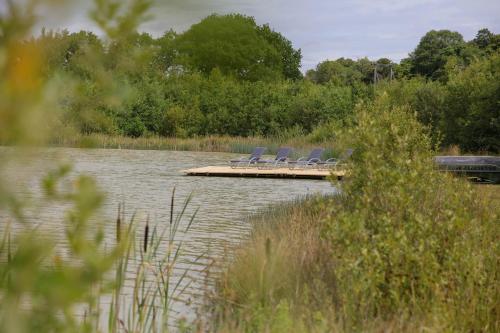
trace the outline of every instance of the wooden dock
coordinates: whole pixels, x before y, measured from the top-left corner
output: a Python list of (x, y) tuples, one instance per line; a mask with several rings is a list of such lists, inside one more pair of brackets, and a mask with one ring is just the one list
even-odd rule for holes
[(224, 177), (248, 177), (271, 178), (311, 179), (325, 179), (331, 175), (339, 180), (341, 180), (345, 173), (339, 170), (317, 169), (312, 168), (308, 169), (271, 168), (264, 168), (260, 169), (256, 167), (240, 168), (232, 168), (229, 166), (206, 166), (208, 167), (195, 168), (182, 171), (189, 176), (201, 176)]

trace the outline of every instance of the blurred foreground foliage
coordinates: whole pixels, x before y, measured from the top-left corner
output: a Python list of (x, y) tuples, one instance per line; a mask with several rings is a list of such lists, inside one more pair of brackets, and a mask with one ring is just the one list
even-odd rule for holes
[[(90, 178), (82, 176), (75, 180), (68, 190), (56, 190), (70, 169), (64, 167), (43, 179), (46, 204), (53, 202), (67, 203), (71, 207), (66, 212), (66, 219), (61, 231), (65, 236), (67, 248), (63, 251), (54, 237), (37, 231), (32, 225), (26, 224), (23, 231), (10, 231), (10, 225), (2, 225), (3, 240), (0, 246), (1, 261), (0, 268), (0, 291), (1, 295), (0, 316), (0, 329), (5, 332), (46, 332), (50, 331), (69, 332), (94, 331), (94, 317), (97, 317), (98, 305), (100, 295), (110, 293), (114, 289), (111, 281), (106, 282), (105, 275), (113, 266), (123, 253), (125, 242), (120, 245), (105, 248), (103, 231), (101, 227), (96, 228), (95, 213), (102, 203), (103, 195), (97, 191), (94, 181)], [(78, 309), (81, 313), (83, 308), (90, 318), (86, 320), (79, 319)]]
[[(4, 171), (8, 165), (30, 161), (30, 151), (22, 146), (44, 144), (53, 132), (59, 130), (65, 103), (76, 103), (82, 99), (81, 89), (87, 84), (82, 80), (76, 80), (66, 73), (46, 74), (52, 64), (45, 61), (46, 51), (59, 52), (58, 47), (25, 40), (34, 22), (35, 13), (45, 4), (37, 1), (21, 3), (9, 1), (0, 18), (0, 142), (18, 146), (13, 149), (3, 148), (0, 152), (0, 332), (95, 332), (103, 329), (101, 300), (104, 295), (114, 299), (109, 310), (107, 331), (129, 330), (140, 331), (152, 327), (166, 328), (172, 291), (167, 288), (162, 291), (165, 317), (161, 318), (159, 311), (157, 321), (137, 319), (158, 299), (137, 288), (144, 285), (146, 278), (144, 274), (134, 275), (136, 298), (144, 306), (140, 309), (119, 309), (122, 302), (121, 288), (128, 275), (122, 270), (135, 256), (135, 228), (131, 222), (126, 224), (122, 215), (118, 214), (116, 242), (105, 242), (104, 225), (98, 216), (105, 197), (91, 177), (71, 174), (71, 166), (63, 165), (49, 172), (40, 182), (41, 194), (34, 199), (9, 186), (8, 175)], [(79, 50), (73, 45), (75, 54), (79, 52), (81, 62), (73, 68), (83, 74), (91, 72), (95, 80), (92, 84), (107, 88), (100, 93), (99, 105), (116, 106), (122, 103), (125, 97), (120, 83), (113, 84), (113, 74), (93, 57), (95, 49), (103, 49), (94, 35), (82, 33), (88, 44)], [(112, 1), (98, 0), (95, 5), (99, 13), (97, 20), (111, 38), (126, 35), (135, 30), (148, 6), (148, 1), (134, 0), (127, 5)], [(35, 207), (50, 207), (54, 204), (64, 208), (56, 235), (46, 231), (32, 215)], [(157, 261), (173, 267), (176, 259), (157, 258), (155, 250), (145, 254), (146, 244), (137, 269), (155, 266)], [(161, 267), (157, 289), (161, 289), (161, 283), (169, 281), (174, 269)], [(162, 238), (158, 238), (149, 245), (158, 248)], [(171, 237), (170, 251), (178, 251)], [(128, 315), (126, 322), (121, 319), (124, 314)], [(83, 61), (83, 54), (89, 55)], [(170, 227), (171, 235), (176, 234)]]

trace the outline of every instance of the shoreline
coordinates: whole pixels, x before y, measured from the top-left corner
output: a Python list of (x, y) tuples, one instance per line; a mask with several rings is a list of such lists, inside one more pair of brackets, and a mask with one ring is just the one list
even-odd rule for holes
[(267, 148), (266, 154), (273, 155), (283, 146), (288, 146), (294, 149), (291, 156), (296, 157), (300, 157), (308, 154), (310, 150), (316, 147), (325, 147), (325, 157), (328, 158), (335, 156), (334, 152), (339, 154), (339, 151), (334, 149), (331, 142), (310, 142), (306, 136), (302, 137), (287, 138), (263, 137), (256, 136), (250, 137), (240, 137), (211, 135), (207, 136), (188, 138), (166, 137), (153, 136), (149, 137), (139, 137), (113, 136), (100, 134), (82, 135), (78, 134), (72, 137), (65, 136), (48, 139), (46, 147), (57, 147), (105, 149), (161, 150), (182, 151), (214, 152), (229, 153), (250, 154), (255, 147), (262, 146)]
[[(317, 142), (306, 136), (289, 138), (283, 137), (262, 137), (258, 136), (244, 137), (221, 135), (210, 135), (187, 138), (154, 136), (142, 137), (130, 137), (119, 135), (93, 134), (86, 135), (76, 134), (72, 136), (67, 135), (49, 138), (45, 144), (39, 147), (57, 147), (99, 149), (159, 150), (182, 151), (211, 152), (250, 154), (255, 147), (262, 146), (267, 148), (266, 155), (274, 155), (280, 147), (285, 146), (294, 148), (291, 156), (297, 158), (308, 154), (312, 148), (325, 147), (324, 158), (334, 157), (341, 152), (336, 142), (328, 141)], [(436, 155), (451, 156), (500, 156), (492, 152), (484, 151), (470, 152), (462, 151), (456, 146), (442, 147)], [(11, 146), (7, 144), (0, 144), (0, 146)]]

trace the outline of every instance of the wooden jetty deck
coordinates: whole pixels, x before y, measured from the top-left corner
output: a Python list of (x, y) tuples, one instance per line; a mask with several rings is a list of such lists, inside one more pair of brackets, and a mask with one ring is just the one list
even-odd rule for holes
[(340, 170), (316, 169), (311, 168), (307, 169), (271, 168), (264, 168), (260, 169), (255, 167), (241, 168), (232, 168), (229, 166), (205, 166), (207, 167), (195, 168), (182, 171), (189, 176), (201, 176), (224, 177), (248, 177), (271, 178), (281, 178), (304, 179), (326, 179), (330, 174), (340, 180), (344, 177), (345, 172)]

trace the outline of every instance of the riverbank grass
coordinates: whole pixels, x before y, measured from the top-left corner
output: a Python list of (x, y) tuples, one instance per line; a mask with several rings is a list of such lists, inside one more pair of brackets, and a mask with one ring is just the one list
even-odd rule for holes
[(161, 150), (186, 151), (219, 152), (246, 154), (251, 153), (255, 147), (262, 146), (267, 148), (266, 154), (276, 154), (279, 148), (285, 146), (294, 148), (292, 156), (297, 158), (308, 154), (310, 150), (316, 147), (325, 147), (324, 158), (329, 158), (337, 155), (341, 152), (329, 141), (324, 140), (309, 136), (296, 136), (284, 135), (280, 137), (262, 137), (258, 136), (248, 137), (220, 136), (204, 136), (189, 138), (167, 137), (153, 136), (132, 138), (132, 137), (97, 134), (83, 135), (81, 134), (54, 136), (49, 142), (49, 146), (64, 147), (89, 148), (124, 149)]

